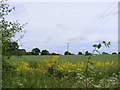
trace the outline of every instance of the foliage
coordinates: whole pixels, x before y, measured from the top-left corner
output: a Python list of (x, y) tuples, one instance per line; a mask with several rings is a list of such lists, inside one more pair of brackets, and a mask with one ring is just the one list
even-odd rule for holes
[(78, 55), (82, 55), (82, 52), (78, 52)]
[[(75, 62), (66, 61), (65, 59), (60, 62), (61, 61), (61, 57), (64, 57), (62, 56), (29, 56), (23, 56), (25, 57), (19, 60), (18, 59), (20, 58), (13, 57), (16, 59), (14, 60), (11, 59), (11, 62), (8, 62), (9, 65), (13, 67), (13, 69), (11, 69), (9, 73), (7, 73), (6, 77), (3, 82), (3, 87), (6, 88), (47, 88), (85, 88), (85, 78), (86, 76), (85, 71), (86, 63), (83, 61), (79, 61), (72, 60)], [(89, 84), (89, 88), (118, 88), (119, 86), (119, 81), (118, 83), (119, 77), (118, 79), (119, 73), (118, 68), (117, 68), (119, 64), (118, 64), (117, 60), (112, 60), (111, 58), (111, 61), (103, 60), (99, 61), (95, 60), (91, 60), (94, 66), (94, 69), (93, 67), (89, 67), (88, 73), (89, 73), (88, 77), (89, 81), (88, 82)], [(44, 60), (39, 60), (37, 59), (42, 59), (39, 57), (42, 57), (43, 59)], [(70, 56), (64, 56), (65, 57), (72, 57)], [(84, 56), (83, 54), (84, 58), (87, 58)], [(111, 57), (109, 56), (107, 55), (107, 57)], [(114, 56), (116, 55), (112, 55), (110, 56)], [(79, 60), (79, 56), (75, 56), (78, 57)], [(90, 64), (89, 62), (89, 66), (91, 66)], [(38, 57), (39, 58), (35, 58), (36, 57)], [(30, 58), (33, 57), (32, 59)], [(32, 60), (35, 59), (36, 59), (36, 60)], [(37, 61), (36, 63), (34, 62)], [(10, 68), (12, 67), (7, 67)], [(50, 57), (52, 58), (49, 58)], [(30, 62), (31, 61), (33, 62)], [(66, 62), (63, 62), (64, 61)], [(10, 77), (12, 78), (9, 78)]]
[(32, 55), (32, 52), (26, 52), (26, 55)]
[(3, 53), (1, 54), (8, 56), (15, 55), (16, 52), (15, 52), (19, 47), (18, 43), (16, 42), (8, 41), (4, 41), (2, 48)]
[(85, 53), (85, 55), (91, 55), (91, 52), (90, 54), (87, 50)]
[[(17, 21), (13, 22), (9, 21), (6, 20), (6, 16), (10, 14), (9, 13), (13, 10), (15, 10), (14, 6), (13, 8), (9, 8), (11, 7), (7, 4), (6, 4), (5, 0), (1, 0), (3, 1), (0, 1), (0, 47), (2, 44), (2, 57), (3, 55), (1, 62), (2, 60), (2, 76), (3, 82), (6, 86), (6, 82), (5, 81), (9, 78), (8, 75), (9, 77), (11, 73), (14, 74), (13, 71), (14, 73), (14, 67), (11, 65), (9, 63), (6, 58), (6, 57), (10, 58), (11, 55), (20, 55), (19, 52), (19, 46), (17, 42), (23, 37), (23, 35), (19, 33), (26, 32), (23, 29), (25, 24), (23, 25), (19, 25), (21, 24)], [(18, 36), (19, 38), (15, 40), (12, 39), (14, 39), (17, 34), (17, 38)], [(7, 76), (7, 79), (6, 78)]]
[(53, 53), (49, 53), (49, 55), (59, 55), (61, 54)]
[(40, 49), (38, 48), (33, 48), (32, 51), (32, 55), (39, 55), (40, 53)]
[[(85, 83), (86, 83), (86, 88), (90, 87), (88, 85), (89, 84), (89, 78), (88, 77), (89, 77), (89, 68), (91, 72), (93, 73), (94, 66), (93, 63), (90, 60), (95, 51), (96, 52), (100, 54), (100, 52), (97, 50), (101, 48), (102, 44), (105, 45), (106, 47), (109, 47), (112, 44), (110, 42), (107, 43), (107, 42), (103, 41), (102, 43), (99, 43), (99, 44), (95, 44), (93, 46), (94, 48), (91, 55), (88, 58), (86, 63), (86, 66), (85, 66), (85, 74), (86, 74), (86, 77), (85, 78), (86, 78)], [(88, 55), (87, 53), (86, 55)], [(88, 52), (87, 52), (88, 53)]]
[(17, 49), (15, 50), (13, 55), (21, 57), (21, 56), (26, 54), (26, 50), (24, 49)]
[(102, 54), (109, 54), (106, 52), (102, 52)]
[(115, 52), (111, 53), (114, 54), (118, 54)]
[(49, 55), (49, 51), (47, 50), (42, 50), (41, 55)]
[(0, 12), (1, 10), (0, 15), (0, 29), (1, 27), (0, 33), (2, 33), (2, 40), (3, 52), (2, 50), (3, 54), (4, 55), (10, 57), (11, 53), (12, 52), (7, 52), (10, 51), (12, 49), (10, 45), (9, 47), (9, 44), (14, 43), (16, 42), (17, 44), (17, 41), (20, 40), (23, 36), (24, 35), (20, 35), (19, 37), (20, 38), (16, 41), (13, 41), (13, 37), (14, 39), (17, 33), (17, 37), (18, 35), (19, 34), (26, 31), (23, 30), (25, 23), (24, 25), (20, 25), (20, 22), (19, 24), (17, 20), (16, 22), (7, 21), (5, 18), (6, 15), (10, 15), (8, 14), (13, 10), (15, 10), (14, 6), (13, 8), (10, 8), (8, 4), (6, 4), (4, 0), (1, 1), (0, 2)]
[(70, 52), (66, 51), (65, 51), (64, 55), (72, 55)]

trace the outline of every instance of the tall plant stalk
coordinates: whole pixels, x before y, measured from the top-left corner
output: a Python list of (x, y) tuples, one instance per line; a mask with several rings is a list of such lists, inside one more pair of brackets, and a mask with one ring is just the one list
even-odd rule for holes
[(89, 63), (91, 63), (90, 60), (92, 56), (93, 56), (95, 51), (100, 54), (100, 52), (96, 49), (100, 49), (103, 43), (106, 47), (109, 47), (111, 45), (109, 41), (107, 44), (104, 40), (103, 42), (98, 44), (99, 45), (95, 44), (93, 46), (94, 48), (91, 55), (89, 56), (87, 60), (86, 65), (85, 74), (86, 72), (85, 85), (87, 89), (89, 87), (88, 82), (88, 75)]
[(86, 88), (88, 88), (88, 65), (92, 56), (94, 53), (95, 50), (96, 52), (96, 46), (95, 48), (92, 52), (92, 55), (89, 56), (86, 63), (86, 71), (85, 69), (86, 75)]

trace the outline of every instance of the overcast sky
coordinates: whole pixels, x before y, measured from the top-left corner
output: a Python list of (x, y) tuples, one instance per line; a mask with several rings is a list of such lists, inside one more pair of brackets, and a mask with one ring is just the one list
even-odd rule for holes
[[(87, 51), (85, 50), (91, 51), (93, 43), (97, 43), (104, 41), (102, 40), (109, 41), (110, 41), (112, 45), (109, 49), (104, 48), (106, 47), (101, 48), (100, 52), (105, 51), (106, 51), (110, 53), (116, 51), (117, 51), (118, 47), (118, 14), (117, 16), (118, 10), (117, 3), (111, 1), (117, 1), (115, 0), (110, 0), (111, 2), (100, 2), (94, 2), (94, 0), (87, 2), (89, 0), (86, 0), (86, 2), (69, 2), (66, 0), (66, 2), (47, 2), (47, 0), (45, 0), (46, 2), (36, 2), (36, 0), (32, 2), (25, 2), (26, 0), (19, 2), (19, 0), (16, 2), (9, 2), (10, 5), (15, 7), (17, 9), (11, 13), (7, 19), (10, 20), (14, 21), (18, 20), (21, 24), (28, 23), (25, 27), (26, 32), (24, 38), (18, 43), (23, 46), (19, 47), (21, 48), (25, 48), (28, 52), (32, 50), (32, 48), (36, 47), (40, 48), (40, 50), (46, 49), (50, 51), (51, 52), (62, 53), (62, 55), (67, 48), (67, 43), (70, 43), (70, 50), (71, 52), (77, 54), (79, 50), (80, 51)], [(102, 1), (100, 0), (95, 0), (98, 1)]]

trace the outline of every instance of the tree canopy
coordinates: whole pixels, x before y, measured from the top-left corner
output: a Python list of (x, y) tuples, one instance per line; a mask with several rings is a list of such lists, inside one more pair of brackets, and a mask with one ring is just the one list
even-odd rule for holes
[(65, 50), (64, 55), (72, 55), (70, 52), (66, 51)]
[(47, 50), (42, 50), (41, 55), (49, 55), (49, 51)]
[(39, 55), (40, 53), (40, 49), (38, 48), (33, 48), (32, 51), (32, 55)]
[[(24, 36), (19, 34), (26, 31), (23, 29), (25, 24), (21, 25), (18, 21), (15, 22), (7, 21), (5, 17), (7, 14), (8, 16), (10, 12), (16, 9), (14, 8), (16, 7), (12, 7), (12, 8), (7, 4), (5, 4), (7, 3), (3, 0), (1, 1), (0, 2), (0, 35), (1, 33), (0, 39), (2, 42), (2, 46), (3, 50), (2, 48), (2, 54), (9, 57), (13, 52), (10, 51), (14, 48), (12, 47), (17, 48), (20, 46), (17, 44), (17, 41), (18, 41)], [(19, 38), (15, 41), (12, 39), (15, 38), (16, 34), (18, 38), (19, 35)], [(13, 45), (15, 45), (16, 43), (16, 46)]]
[(78, 55), (82, 55), (82, 52), (78, 52)]

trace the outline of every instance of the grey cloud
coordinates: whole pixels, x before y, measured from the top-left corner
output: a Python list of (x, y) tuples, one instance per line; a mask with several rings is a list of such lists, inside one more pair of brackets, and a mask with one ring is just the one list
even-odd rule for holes
[(54, 27), (60, 30), (73, 30), (71, 28), (66, 25), (58, 23), (58, 25), (57, 23)]
[(80, 37), (71, 38), (67, 41), (71, 42), (79, 42), (87, 40), (87, 37), (83, 36), (78, 36)]
[(51, 43), (53, 40), (54, 39), (50, 36), (48, 37), (42, 42), (47, 43)]

